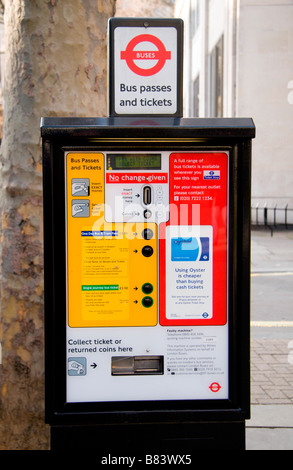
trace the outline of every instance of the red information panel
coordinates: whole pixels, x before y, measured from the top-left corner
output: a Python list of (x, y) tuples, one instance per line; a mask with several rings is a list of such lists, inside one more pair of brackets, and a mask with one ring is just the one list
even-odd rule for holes
[(168, 222), (160, 225), (160, 325), (224, 325), (227, 320), (227, 205), (228, 183), (228, 153), (220, 152), (203, 152), (199, 153), (174, 153), (170, 155), (170, 216)]

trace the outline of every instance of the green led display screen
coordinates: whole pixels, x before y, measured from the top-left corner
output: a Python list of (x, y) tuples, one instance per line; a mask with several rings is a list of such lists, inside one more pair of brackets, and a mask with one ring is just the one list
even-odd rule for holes
[(161, 169), (161, 154), (107, 154), (107, 169), (120, 170), (135, 170), (148, 169), (157, 170)]

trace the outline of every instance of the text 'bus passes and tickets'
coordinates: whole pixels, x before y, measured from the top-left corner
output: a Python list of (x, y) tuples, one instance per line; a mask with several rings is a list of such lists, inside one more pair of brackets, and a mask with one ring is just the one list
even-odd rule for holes
[(109, 59), (110, 59), (109, 74), (110, 79), (109, 88), (110, 116), (144, 115), (161, 116), (182, 116), (182, 47), (183, 42), (182, 38), (183, 32), (182, 21), (178, 19), (149, 19), (145, 20), (112, 18), (109, 22), (110, 34), (109, 46), (110, 50)]

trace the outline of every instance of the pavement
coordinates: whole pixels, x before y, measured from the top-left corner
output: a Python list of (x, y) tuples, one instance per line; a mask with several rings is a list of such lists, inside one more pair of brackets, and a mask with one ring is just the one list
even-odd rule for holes
[(251, 259), (251, 419), (246, 421), (246, 450), (293, 450), (293, 307), (293, 230), (277, 229), (272, 232), (264, 228), (254, 228), (252, 232)]

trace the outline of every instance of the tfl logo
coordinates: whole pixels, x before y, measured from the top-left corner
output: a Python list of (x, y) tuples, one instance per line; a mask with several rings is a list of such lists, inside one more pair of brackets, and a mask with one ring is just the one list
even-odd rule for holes
[(293, 80), (289, 82), (288, 85), (288, 89), (291, 89), (292, 91), (291, 90), (288, 94), (288, 103), (292, 105), (293, 105), (293, 85)]

